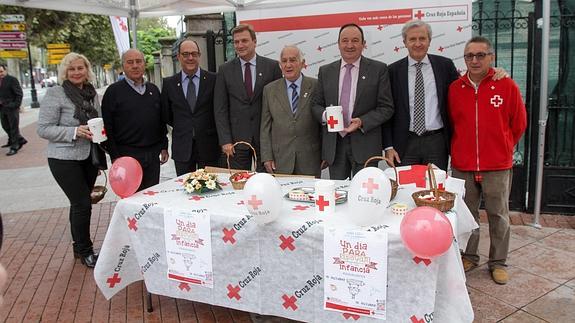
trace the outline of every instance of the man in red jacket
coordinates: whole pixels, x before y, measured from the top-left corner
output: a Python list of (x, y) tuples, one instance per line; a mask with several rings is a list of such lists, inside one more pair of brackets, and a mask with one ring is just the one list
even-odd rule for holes
[[(477, 36), (468, 41), (465, 47), (464, 57), (468, 72), (450, 85), (448, 97), (448, 109), (453, 131), (451, 143), (451, 160), (454, 177), (465, 180), (466, 195), (464, 199), (479, 225), (479, 207), (482, 195), (488, 217), (490, 237), (489, 267), (493, 280), (499, 284), (506, 284), (509, 278), (506, 269), (510, 234), (508, 201), (511, 188), (514, 146), (518, 143), (526, 127), (526, 111), (518, 86), (510, 77), (495, 81), (492, 78), (494, 70), (491, 66), (494, 59), (493, 49), (489, 40), (481, 36)], [(478, 247), (479, 243), (479, 228), (472, 233), (463, 256), (463, 263), (465, 271), (475, 268), (479, 261)]]

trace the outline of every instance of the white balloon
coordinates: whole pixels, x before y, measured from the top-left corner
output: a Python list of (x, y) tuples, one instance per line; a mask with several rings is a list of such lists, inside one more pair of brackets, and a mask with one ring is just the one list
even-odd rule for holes
[(350, 213), (354, 215), (349, 219), (359, 226), (365, 226), (375, 224), (379, 222), (384, 214), (390, 202), (391, 190), (391, 184), (389, 179), (381, 169), (373, 167), (367, 167), (358, 172), (353, 178), (350, 187), (348, 198)]
[(283, 200), (281, 186), (272, 175), (265, 173), (257, 173), (248, 179), (243, 189), (244, 199), (244, 203), (248, 211), (253, 217), (258, 224), (265, 224), (273, 221), (278, 218), (281, 212)]

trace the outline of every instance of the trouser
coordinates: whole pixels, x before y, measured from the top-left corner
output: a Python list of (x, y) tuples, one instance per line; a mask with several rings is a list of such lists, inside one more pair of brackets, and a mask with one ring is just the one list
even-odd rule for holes
[[(350, 136), (349, 134), (342, 138), (338, 133), (337, 137), (336, 150), (333, 163), (329, 165), (329, 169), (330, 179), (339, 180), (344, 180), (348, 178), (352, 178), (359, 171), (364, 168), (364, 162), (359, 163), (354, 159)], [(368, 166), (377, 167), (378, 161), (373, 161)]]
[(0, 119), (1, 125), (3, 129), (8, 135), (9, 140), (8, 141), (10, 148), (18, 150), (20, 148), (20, 144), (26, 139), (20, 134), (19, 125), (19, 109), (9, 109), (3, 106), (0, 110)]
[(427, 132), (420, 136), (419, 136), (412, 132), (409, 133), (406, 148), (401, 159), (402, 163), (397, 166), (404, 166), (417, 164), (424, 165), (431, 163), (434, 164), (443, 170), (447, 170), (448, 160), (448, 155), (444, 132), (441, 130), (435, 130), (437, 131)]
[[(251, 170), (254, 156), (252, 150), (248, 146), (243, 144), (239, 144), (234, 147), (235, 152), (233, 157), (229, 157), (229, 168), (233, 169), (246, 170)], [(255, 162), (257, 172), (266, 172), (265, 168), (262, 163), (260, 158), (260, 154), (259, 145), (255, 144), (255, 140), (252, 140), (252, 145), (255, 150), (257, 158)], [(221, 167), (228, 167), (227, 158), (226, 154), (222, 153), (220, 160)]]
[(91, 202), (90, 195), (97, 177), (98, 171), (92, 164), (90, 158), (81, 161), (71, 160), (64, 160), (49, 158), (48, 163), (52, 175), (67, 197), (70, 203), (69, 219), (73, 243), (73, 248), (74, 252), (84, 257), (93, 253), (92, 242), (90, 236)]
[[(482, 178), (481, 182), (475, 182), (475, 172), (464, 172), (453, 169), (452, 175), (456, 178), (464, 179), (466, 192), (464, 200), (474, 217), (479, 226), (479, 209), (481, 198), (483, 198), (488, 219), (490, 240), (489, 259), (488, 265), (490, 269), (506, 266), (506, 260), (508, 255), (510, 235), (509, 205), (508, 203), (512, 180), (512, 169), (497, 171), (489, 171), (479, 172)], [(465, 258), (478, 265), (480, 259), (478, 251), (480, 234), (479, 229), (475, 229), (472, 233), (463, 256)]]

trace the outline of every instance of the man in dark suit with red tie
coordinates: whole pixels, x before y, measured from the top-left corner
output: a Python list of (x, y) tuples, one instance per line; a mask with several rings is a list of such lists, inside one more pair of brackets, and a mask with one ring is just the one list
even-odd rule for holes
[(262, 95), (264, 86), (273, 81), (283, 77), (277, 61), (262, 56), (256, 55), (256, 47), (257, 43), (255, 31), (248, 25), (238, 25), (232, 31), (234, 46), (238, 57), (220, 66), (218, 71), (216, 83), (216, 96), (214, 100), (214, 110), (219, 142), (225, 155), (230, 156), (230, 162), (231, 168), (242, 169), (251, 169), (253, 151), (247, 147), (238, 145), (234, 149), (233, 144), (239, 141), (249, 142), (255, 149), (257, 157), (256, 166), (259, 171), (265, 171), (259, 154), (260, 142), (260, 128), (262, 105)]
[(199, 68), (201, 53), (197, 43), (190, 39), (184, 39), (179, 43), (177, 57), (183, 70), (170, 77), (164, 78), (161, 96), (162, 107), (166, 121), (173, 128), (172, 135), (172, 158), (175, 164), (176, 174), (179, 176), (206, 166), (218, 166), (219, 148), (213, 110), (214, 89), (216, 77), (214, 73)]

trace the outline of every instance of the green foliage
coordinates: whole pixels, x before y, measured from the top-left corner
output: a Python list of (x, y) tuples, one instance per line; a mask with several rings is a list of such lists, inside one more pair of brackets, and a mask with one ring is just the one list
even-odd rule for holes
[(146, 69), (149, 70), (153, 69), (153, 58), (152, 53), (160, 50), (161, 46), (158, 40), (163, 37), (167, 37), (171, 36), (173, 37), (175, 33), (173, 29), (157, 28), (152, 28), (144, 30), (137, 30), (138, 44), (138, 49), (142, 51), (145, 57), (146, 61)]

